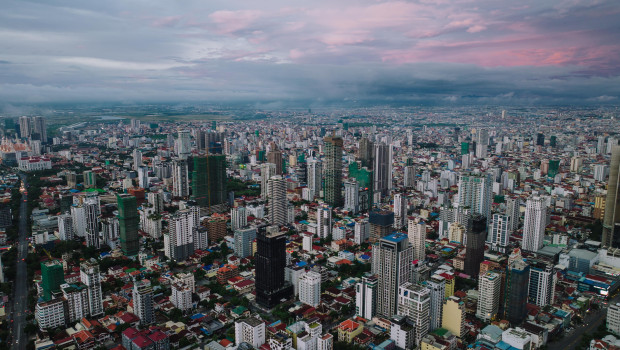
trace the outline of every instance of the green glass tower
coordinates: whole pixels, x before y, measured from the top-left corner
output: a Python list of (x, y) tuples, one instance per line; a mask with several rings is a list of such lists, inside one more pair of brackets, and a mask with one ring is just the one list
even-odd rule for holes
[(548, 176), (550, 177), (554, 177), (558, 174), (559, 170), (559, 163), (560, 161), (556, 159), (554, 159), (549, 161)]
[(194, 170), (192, 174), (192, 199), (196, 201), (199, 206), (203, 207), (222, 204), (227, 202), (226, 181), (226, 157), (223, 155), (211, 155), (208, 157), (194, 157)]
[(343, 205), (342, 189), (342, 161), (343, 139), (336, 136), (328, 136), (324, 138), (325, 146), (326, 167), (325, 176), (325, 202), (333, 207), (339, 207)]
[[(361, 161), (356, 162), (349, 163), (349, 177), (355, 178), (361, 188), (368, 188), (371, 194), (374, 182), (373, 175), (373, 171), (368, 169), (367, 167), (363, 167)], [(373, 196), (369, 194), (368, 199), (368, 204), (367, 208), (371, 208), (372, 204)]]
[(461, 145), (461, 155), (464, 155), (469, 154), (469, 143), (467, 142), (462, 142)]
[(52, 299), (52, 293), (60, 292), (60, 286), (65, 283), (64, 280), (64, 275), (63, 266), (61, 262), (57, 260), (52, 260), (42, 263), (41, 264), (41, 271), (42, 277), (41, 286), (43, 290), (43, 296), (44, 300), (48, 301)]
[(117, 195), (118, 215), (120, 230), (120, 236), (121, 248), (124, 254), (129, 256), (136, 255), (139, 250), (139, 245), (138, 226), (139, 218), (137, 208), (137, 202), (136, 197), (126, 194)]

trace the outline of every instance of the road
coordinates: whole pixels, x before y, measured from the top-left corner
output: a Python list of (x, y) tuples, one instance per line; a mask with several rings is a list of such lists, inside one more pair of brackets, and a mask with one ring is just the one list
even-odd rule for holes
[[(11, 345), (11, 349), (26, 350), (27, 338), (24, 329), (26, 325), (26, 319), (28, 307), (28, 303), (27, 298), (28, 294), (27, 267), (25, 260), (28, 252), (27, 229), (28, 218), (27, 217), (27, 192), (22, 190), (22, 195), (19, 212), (19, 231), (17, 247), (18, 250), (16, 268), (16, 280), (14, 283), (13, 308), (13, 336)], [(25, 174), (20, 174), (22, 182), (23, 188), (27, 188), (26, 184), (27, 178)]]

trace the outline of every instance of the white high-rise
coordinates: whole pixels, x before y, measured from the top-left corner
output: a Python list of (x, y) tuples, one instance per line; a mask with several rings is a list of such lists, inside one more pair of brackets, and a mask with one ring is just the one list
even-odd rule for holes
[(171, 302), (174, 306), (182, 311), (190, 310), (192, 307), (192, 291), (190, 287), (182, 283), (176, 283), (171, 286), (171, 291), (172, 291), (170, 299)]
[(316, 218), (317, 222), (317, 233), (320, 238), (326, 238), (331, 235), (332, 231), (332, 211), (331, 207), (325, 205), (317, 208)]
[(488, 322), (494, 318), (497, 314), (499, 309), (499, 301), (501, 282), (501, 278), (499, 274), (492, 272), (488, 272), (479, 276), (479, 282), (478, 286), (479, 294), (479, 300), (478, 300), (476, 316), (486, 322)]
[(86, 242), (87, 246), (91, 247), (100, 248), (99, 231), (99, 217), (98, 212), (100, 209), (97, 204), (93, 203), (84, 203), (83, 208), (86, 220)]
[(143, 158), (142, 152), (138, 149), (134, 149), (132, 152), (133, 166), (133, 170), (136, 170), (136, 172), (141, 165), (142, 167), (143, 161), (142, 156)]
[(299, 279), (299, 300), (303, 303), (309, 305), (313, 307), (317, 307), (320, 303), (321, 285), (321, 274), (313, 271), (309, 271), (301, 275)]
[(251, 345), (257, 349), (261, 347), (265, 343), (266, 339), (265, 330), (265, 322), (257, 318), (249, 317), (251, 318), (242, 319), (235, 322), (235, 343), (237, 346), (243, 342), (245, 342)]
[(527, 200), (524, 220), (522, 248), (527, 251), (535, 252), (543, 247), (543, 242), (546, 225), (547, 215), (547, 207), (544, 199), (539, 197), (532, 197)]
[(101, 287), (101, 280), (99, 266), (95, 259), (90, 260), (80, 264), (80, 277), (81, 281), (87, 288), (89, 311), (90, 316), (94, 316), (103, 315), (104, 311), (102, 303), (103, 299)]
[(322, 188), (322, 166), (321, 162), (314, 158), (307, 159), (307, 182), (308, 188), (311, 192), (311, 197), (319, 196)]
[(490, 174), (479, 176), (464, 174), (460, 176), (458, 187), (458, 199), (459, 207), (470, 207), (474, 215), (475, 214), (479, 214), (490, 220), (491, 208), (493, 197), (492, 186), (493, 182)]
[(148, 181), (149, 175), (149, 168), (146, 166), (139, 166), (137, 170), (138, 172), (138, 184), (140, 188), (148, 189), (149, 187), (149, 179)]
[(185, 130), (178, 130), (178, 137), (176, 145), (176, 152), (180, 159), (187, 159), (191, 153), (191, 147), (190, 132)]
[(415, 219), (408, 219), (408, 232), (407, 234), (409, 243), (412, 247), (413, 254), (412, 256), (413, 260), (417, 260), (424, 261), (426, 256), (425, 253), (426, 227), (426, 225), (424, 222), (419, 222)]
[(247, 226), (247, 217), (246, 208), (244, 207), (233, 207), (231, 210), (231, 228), (233, 231), (243, 227)]
[(506, 215), (494, 214), (493, 219), (491, 225), (490, 235), (488, 240), (492, 247), (492, 249), (506, 254), (510, 235), (512, 232), (510, 230), (510, 217)]
[(394, 222), (393, 227), (399, 229), (403, 227), (407, 222), (407, 200), (405, 196), (401, 193), (394, 194), (394, 206), (393, 204), (394, 212)]
[(58, 216), (58, 226), (59, 238), (62, 240), (74, 240), (74, 230), (72, 216), (67, 213)]
[(134, 313), (140, 320), (140, 325), (145, 326), (151, 324), (155, 321), (153, 291), (150, 281), (145, 279), (143, 280), (134, 281), (133, 294), (132, 292), (133, 300), (133, 309)]
[(427, 288), (429, 289), (431, 298), (430, 317), (430, 331), (434, 330), (441, 327), (442, 321), (443, 309), (443, 305), (445, 297), (445, 285), (446, 283), (445, 278), (439, 275), (433, 275), (429, 280), (425, 282)]
[(413, 249), (410, 245), (405, 234), (392, 234), (382, 238), (372, 246), (372, 264), (371, 269), (373, 274), (377, 275), (379, 279), (377, 298), (377, 314), (383, 317), (390, 317), (396, 313), (397, 305), (397, 297), (398, 287), (409, 281), (411, 274), (411, 262), (413, 259)]
[(79, 237), (85, 237), (86, 235), (87, 223), (85, 210), (83, 206), (75, 206), (75, 205), (71, 207), (71, 213), (74, 231), (75, 235)]
[(279, 174), (270, 178), (267, 183), (267, 189), (268, 187), (267, 195), (269, 199), (268, 206), (268, 219), (271, 225), (285, 225), (288, 221), (288, 203), (286, 193), (286, 182)]
[(398, 310), (397, 314), (408, 317), (413, 324), (415, 331), (415, 335), (414, 336), (416, 345), (419, 345), (422, 338), (429, 332), (430, 326), (430, 321), (431, 299), (430, 290), (420, 285), (410, 283), (409, 281), (398, 287)]
[(172, 195), (175, 197), (185, 197), (189, 196), (189, 183), (188, 166), (186, 161), (182, 160), (175, 160), (172, 164), (172, 172), (173, 184)]
[(359, 184), (355, 179), (350, 179), (344, 182), (345, 194), (344, 210), (350, 211), (354, 214), (358, 213), (360, 208)]
[(363, 219), (355, 222), (354, 231), (354, 240), (355, 244), (360, 245), (366, 241), (369, 238), (370, 234), (370, 224), (368, 220), (369, 219)]
[(368, 275), (363, 277), (362, 276), (362, 281), (356, 284), (356, 315), (363, 318), (370, 320), (376, 315), (377, 299), (378, 277), (374, 275)]
[(268, 193), (268, 182), (270, 178), (276, 174), (276, 165), (272, 163), (265, 163), (260, 165), (261, 173), (261, 196), (263, 199), (267, 199), (269, 194)]
[(176, 261), (184, 261), (191, 255), (194, 253), (194, 230), (197, 229), (197, 224), (195, 221), (195, 216), (191, 209), (185, 209), (175, 213), (169, 220), (169, 232), (164, 235), (164, 247), (165, 255), (169, 258)]

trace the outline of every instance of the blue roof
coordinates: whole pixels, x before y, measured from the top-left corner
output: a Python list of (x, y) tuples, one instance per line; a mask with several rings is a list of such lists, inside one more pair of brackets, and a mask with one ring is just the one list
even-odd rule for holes
[(366, 260), (366, 259), (370, 259), (370, 256), (365, 254), (364, 254), (360, 256), (360, 258)]
[(204, 317), (204, 314), (200, 313), (193, 315), (190, 317), (192, 320), (197, 319)]
[(78, 193), (82, 191), (80, 191), (75, 189), (71, 189), (70, 192), (74, 193)]
[(300, 267), (303, 267), (307, 265), (307, 262), (304, 261), (300, 261), (299, 263), (298, 261), (296, 265)]
[(407, 235), (402, 233), (396, 233), (388, 235), (384, 237), (383, 238), (383, 239), (391, 242), (397, 243), (407, 239)]

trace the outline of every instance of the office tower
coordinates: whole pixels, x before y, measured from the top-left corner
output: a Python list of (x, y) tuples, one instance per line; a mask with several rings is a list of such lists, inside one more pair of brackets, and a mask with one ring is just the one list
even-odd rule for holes
[(261, 173), (261, 196), (264, 200), (268, 198), (268, 188), (267, 183), (270, 178), (276, 174), (276, 165), (272, 163), (265, 163), (260, 165)]
[(147, 200), (148, 202), (152, 207), (154, 213), (160, 213), (164, 211), (164, 207), (163, 194), (160, 190), (156, 192), (149, 192), (147, 195)]
[(256, 233), (257, 231), (255, 227), (251, 227), (249, 228), (239, 228), (234, 231), (234, 251), (237, 256), (241, 258), (245, 258), (252, 255), (252, 243), (256, 238)]
[(458, 188), (458, 199), (459, 207), (470, 207), (473, 214), (479, 214), (490, 220), (492, 200), (493, 202), (492, 183), (493, 183), (491, 175), (487, 174), (482, 176), (477, 176), (464, 174), (460, 176)]
[(244, 227), (247, 225), (247, 217), (246, 208), (244, 207), (233, 207), (231, 210), (231, 228), (233, 231)]
[(287, 224), (288, 218), (287, 211), (288, 207), (288, 203), (286, 195), (286, 182), (280, 175), (275, 175), (268, 180), (267, 185), (268, 190), (267, 193), (269, 199), (268, 206), (268, 219), (271, 225), (283, 225)]
[(439, 223), (439, 237), (441, 238), (448, 237), (449, 229), (452, 224), (457, 223), (465, 227), (465, 237), (467, 232), (471, 231), (472, 223), (472, 215), (470, 209), (459, 206), (456, 208), (448, 208), (442, 207), (440, 212)]
[(445, 296), (446, 283), (445, 278), (439, 275), (433, 275), (429, 280), (425, 281), (425, 286), (429, 289), (430, 293), (431, 300), (430, 311), (430, 321), (429, 330), (432, 331), (436, 329), (441, 327), (442, 321), (442, 313)]
[(205, 157), (194, 157), (194, 169), (192, 175), (192, 197), (200, 207), (210, 207), (227, 203), (227, 196), (226, 185), (227, 181), (226, 172), (226, 156), (222, 155), (212, 155)]
[(96, 173), (92, 171), (84, 171), (83, 174), (83, 181), (84, 187), (88, 189), (91, 188), (96, 188), (97, 186)]
[(189, 183), (188, 166), (187, 161), (183, 160), (174, 160), (172, 164), (172, 174), (173, 182), (172, 195), (175, 197), (189, 197)]
[(21, 116), (20, 118), (19, 116), (20, 136), (22, 138), (29, 138), (31, 134), (32, 130), (32, 126), (31, 119), (27, 116)]
[(413, 249), (409, 244), (406, 234), (393, 234), (381, 238), (378, 243), (372, 245), (372, 264), (371, 269), (373, 274), (377, 275), (379, 280), (377, 298), (377, 314), (383, 317), (390, 317), (397, 312), (397, 295), (399, 287), (409, 280), (411, 273), (411, 262), (413, 259)]
[(319, 237), (324, 239), (330, 237), (332, 233), (332, 208), (328, 206), (324, 205), (317, 208), (316, 218), (317, 222), (317, 234)]
[[(507, 266), (506, 283), (504, 294), (504, 306), (505, 318), (514, 326), (521, 324), (525, 319), (527, 315), (528, 287), (530, 272), (530, 268), (520, 255), (520, 251), (516, 249), (516, 253), (511, 254), (511, 258)], [(518, 253), (518, 258), (513, 257)]]
[(391, 177), (391, 168), (392, 164), (390, 162), (390, 147), (382, 143), (376, 143), (374, 149), (374, 165), (373, 169), (374, 173), (374, 192), (381, 192), (381, 195), (384, 196), (388, 194), (388, 190), (389, 184)]
[(272, 143), (273, 147), (272, 150), (267, 153), (267, 162), (275, 165), (275, 173), (271, 175), (282, 175), (283, 173), (283, 163), (282, 152)]
[(545, 138), (543, 133), (539, 133), (537, 134), (536, 145), (539, 146), (544, 146), (544, 144)]
[(303, 303), (315, 307), (319, 306), (320, 302), (321, 288), (321, 274), (313, 271), (309, 271), (301, 275), (299, 279), (299, 300)]
[(530, 303), (543, 307), (549, 305), (553, 302), (553, 295), (555, 287), (554, 278), (553, 273), (554, 275), (553, 267), (549, 264), (535, 261), (531, 263), (530, 268), (529, 285), (528, 298)]
[(349, 164), (349, 178), (355, 178), (359, 185), (360, 189), (360, 211), (364, 212), (372, 208), (374, 181), (374, 176), (373, 171), (366, 167), (361, 167), (361, 162), (353, 162)]
[(59, 216), (58, 219), (58, 224), (59, 236), (61, 240), (73, 240), (75, 235), (74, 233), (72, 216), (67, 213)]
[(551, 147), (555, 148), (557, 145), (557, 137), (556, 135), (552, 135), (550, 138), (550, 147)]
[(344, 208), (343, 209), (351, 212), (356, 215), (359, 211), (360, 203), (359, 190), (359, 186), (358, 182), (354, 179), (350, 179), (344, 182), (345, 194)]
[(415, 340), (415, 327), (411, 323), (406, 316), (395, 315), (389, 320), (391, 321), (390, 334), (390, 338), (398, 349), (412, 349), (416, 347)]
[(413, 260), (424, 261), (426, 257), (425, 252), (426, 229), (426, 225), (423, 221), (418, 221), (415, 219), (408, 219), (408, 239), (413, 250)]
[(505, 215), (509, 217), (508, 230), (514, 232), (518, 230), (520, 221), (520, 198), (508, 198), (506, 201), (506, 210)]
[(322, 165), (316, 158), (311, 158), (307, 160), (307, 186), (311, 193), (312, 198), (319, 196), (322, 189)]
[(137, 171), (139, 167), (143, 165), (143, 156), (142, 152), (138, 149), (134, 149), (132, 152), (133, 164), (133, 170), (135, 170)]
[(176, 152), (180, 159), (187, 159), (191, 153), (191, 149), (190, 132), (185, 130), (178, 130), (178, 138), (176, 144)]
[(286, 265), (286, 236), (280, 232), (276, 228), (275, 232), (265, 232), (262, 227), (257, 235), (257, 251), (255, 255), (256, 276), (255, 280), (256, 290), (256, 299), (258, 304), (265, 308), (270, 309), (277, 305), (283, 300), (290, 298), (293, 293), (293, 286), (289, 283), (285, 281), (284, 272)]
[(65, 283), (64, 278), (64, 272), (62, 263), (58, 260), (49, 260), (41, 263), (41, 287), (43, 291), (43, 299), (46, 301), (52, 300), (52, 293), (57, 293), (61, 291), (60, 286)]
[(479, 294), (479, 298), (477, 306), (476, 316), (486, 322), (488, 322), (495, 318), (499, 310), (499, 303), (501, 283), (501, 277), (499, 274), (492, 272), (488, 272), (479, 276), (479, 282), (478, 286)]
[(369, 213), (370, 233), (370, 242), (373, 243), (377, 241), (381, 238), (388, 235), (392, 232), (394, 220), (394, 213), (390, 211), (384, 210), (374, 210)]
[(266, 342), (265, 329), (265, 322), (257, 318), (249, 317), (251, 318), (242, 319), (235, 322), (235, 345), (238, 346), (242, 343), (250, 344), (253, 348), (258, 349)]
[(506, 253), (510, 235), (513, 231), (510, 231), (510, 218), (506, 215), (497, 214), (493, 214), (492, 219), (489, 241), (491, 244), (491, 249), (502, 253)]
[(594, 178), (596, 181), (603, 182), (605, 181), (609, 173), (609, 166), (602, 164), (597, 164), (595, 165), (594, 166)]
[(406, 225), (407, 221), (407, 199), (404, 194), (400, 193), (394, 194), (394, 217), (395, 215), (394, 224), (394, 228), (399, 229)]
[(466, 244), (465, 267), (465, 273), (475, 278), (479, 274), (480, 268), (480, 264), (484, 259), (485, 244), (487, 232), (486, 218), (480, 215), (478, 215), (473, 218), (473, 223), (471, 232), (467, 236)]
[(461, 142), (461, 155), (468, 155), (469, 153), (469, 143), (467, 142)]
[(343, 205), (342, 190), (342, 158), (343, 142), (342, 138), (334, 136), (329, 136), (324, 138), (325, 148), (325, 190), (324, 198), (326, 203), (333, 207), (340, 207)]
[(74, 234), (79, 237), (86, 237), (86, 228), (87, 230), (86, 223), (87, 223), (85, 210), (83, 206), (71, 206), (71, 212), (73, 227)]
[(410, 282), (405, 282), (404, 284), (398, 287), (397, 299), (398, 307), (397, 315), (407, 316), (411, 323), (414, 327), (415, 331), (414, 337), (416, 346), (420, 344), (421, 339), (429, 332), (430, 324), (430, 320), (431, 298), (429, 289), (426, 288), (420, 285), (413, 284)]
[(463, 338), (465, 335), (465, 322), (466, 310), (465, 303), (459, 298), (455, 296), (449, 296), (445, 301), (443, 306), (442, 317), (442, 328), (443, 328), (451, 332), (459, 338)]
[(149, 168), (146, 166), (139, 166), (137, 170), (138, 172), (138, 186), (141, 188), (148, 189), (149, 187), (148, 179), (149, 175)]
[(357, 221), (355, 222), (354, 227), (354, 240), (355, 244), (360, 245), (368, 240), (370, 236), (370, 224), (367, 219), (362, 219), (364, 220)]
[(378, 290), (377, 292), (378, 284), (378, 277), (375, 275), (364, 275), (361, 282), (356, 283), (356, 311), (355, 315), (366, 319), (370, 320), (376, 315), (377, 300)]
[(404, 169), (404, 184), (403, 182), (404, 187), (409, 188), (413, 188), (415, 185), (415, 181), (416, 171), (415, 167), (411, 166), (406, 166)]
[(195, 249), (194, 242), (194, 232), (198, 227), (199, 223), (195, 221), (195, 216), (190, 209), (186, 209), (177, 212), (170, 217), (169, 224), (168, 233), (164, 233), (164, 241), (165, 255), (172, 260), (179, 261), (185, 261), (193, 254)]
[(103, 301), (101, 286), (101, 282), (99, 266), (96, 261), (97, 260), (91, 258), (91, 259), (80, 264), (80, 280), (87, 288), (88, 303), (90, 316), (95, 316), (102, 315), (104, 312), (102, 300)]
[(524, 220), (522, 248), (525, 250), (535, 252), (542, 248), (546, 225), (547, 215), (547, 208), (544, 199), (539, 197), (532, 197), (527, 200)]
[(361, 162), (363, 167), (372, 168), (373, 164), (373, 153), (374, 143), (367, 138), (365, 135), (360, 141), (359, 146), (358, 157)]
[(554, 178), (559, 172), (559, 168), (560, 162), (558, 159), (551, 159), (553, 160), (549, 160), (548, 172), (547, 173), (548, 177)]
[(86, 245), (98, 249), (100, 248), (99, 231), (99, 213), (100, 207), (95, 203), (83, 203), (83, 207), (86, 219)]
[(449, 226), (448, 235), (448, 240), (451, 242), (463, 243), (466, 234), (466, 230), (464, 226), (458, 223), (453, 223)]
[(607, 189), (607, 196), (605, 202), (605, 208), (603, 224), (602, 242), (603, 246), (616, 248), (620, 247), (620, 197), (619, 193), (620, 189), (620, 146), (615, 146), (612, 150), (610, 165), (610, 170)]
[(140, 319), (140, 325), (145, 326), (152, 324), (155, 320), (153, 294), (153, 289), (149, 280), (144, 279), (140, 280), (134, 281), (133, 292), (133, 302), (134, 314)]
[(138, 226), (139, 218), (137, 210), (137, 202), (136, 197), (126, 194), (117, 194), (118, 218), (119, 219), (120, 237), (121, 248), (124, 254), (129, 256), (138, 254), (139, 249), (139, 245)]

